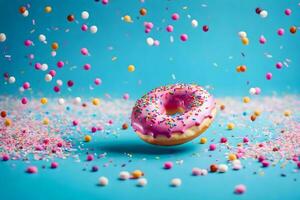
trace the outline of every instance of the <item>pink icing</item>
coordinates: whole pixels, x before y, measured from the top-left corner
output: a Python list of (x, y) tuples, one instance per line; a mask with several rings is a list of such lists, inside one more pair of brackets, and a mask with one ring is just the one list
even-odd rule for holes
[[(212, 118), (211, 113), (216, 104), (214, 99), (208, 92), (198, 85), (186, 84), (176, 84), (159, 87), (149, 92), (136, 102), (131, 115), (131, 124), (134, 130), (146, 135), (151, 135), (154, 137), (161, 135), (171, 137), (172, 133), (184, 133), (189, 128), (200, 125), (205, 118)], [(170, 115), (166, 114), (166, 109), (175, 109), (179, 107), (183, 108), (185, 112), (174, 115)]]

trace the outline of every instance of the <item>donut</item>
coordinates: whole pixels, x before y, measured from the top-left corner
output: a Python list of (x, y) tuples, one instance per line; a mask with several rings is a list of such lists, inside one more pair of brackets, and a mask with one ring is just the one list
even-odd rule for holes
[(213, 97), (208, 92), (198, 85), (192, 84), (174, 84), (172, 85), (162, 86), (152, 90), (137, 100), (132, 110), (131, 119), (131, 126), (141, 139), (151, 144), (166, 146), (177, 145), (185, 143), (197, 137), (209, 127), (216, 115), (216, 103)]

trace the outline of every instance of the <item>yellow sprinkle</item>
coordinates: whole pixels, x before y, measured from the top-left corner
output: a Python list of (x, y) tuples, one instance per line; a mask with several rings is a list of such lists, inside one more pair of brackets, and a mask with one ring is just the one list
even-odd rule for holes
[(249, 103), (250, 102), (250, 98), (248, 97), (244, 97), (243, 100), (244, 103)]
[(86, 143), (87, 142), (90, 142), (92, 139), (93, 138), (89, 135), (85, 135), (84, 139)]
[(250, 44), (249, 43), (249, 39), (245, 37), (244, 37), (241, 39), (243, 44), (246, 45)]
[(133, 22), (131, 18), (131, 16), (127, 15), (126, 14), (123, 18), (124, 21), (128, 23), (132, 23)]
[(96, 98), (95, 97), (92, 101), (93, 105), (97, 106), (98, 105), (100, 104), (100, 99)]
[(200, 144), (205, 144), (207, 142), (207, 138), (203, 137), (200, 139)]
[(292, 114), (290, 110), (286, 110), (285, 112), (284, 110), (284, 116), (288, 117)]
[(41, 103), (41, 104), (45, 105), (43, 104), (47, 104), (48, 101), (47, 98), (43, 97), (43, 99), (42, 97), (40, 101)]
[(49, 123), (49, 119), (48, 118), (44, 118), (43, 120), (43, 124), (46, 125), (50, 124)]
[(50, 6), (46, 6), (44, 9), (44, 10), (46, 13), (50, 13), (52, 11), (52, 7)]
[(228, 123), (227, 126), (228, 131), (229, 130), (233, 130), (235, 126), (233, 123)]
[(236, 155), (231, 153), (228, 155), (228, 160), (232, 161), (237, 159)]
[(130, 72), (134, 72), (135, 70), (135, 66), (133, 65), (129, 65), (128, 68), (129, 73)]
[(140, 170), (136, 170), (131, 173), (133, 179), (137, 179), (143, 176), (145, 174)]
[(260, 110), (256, 110), (255, 112), (254, 110), (254, 115), (256, 116), (260, 116), (261, 115), (261, 111)]
[(5, 127), (6, 126), (10, 126), (12, 123), (10, 119), (6, 118), (4, 122)]

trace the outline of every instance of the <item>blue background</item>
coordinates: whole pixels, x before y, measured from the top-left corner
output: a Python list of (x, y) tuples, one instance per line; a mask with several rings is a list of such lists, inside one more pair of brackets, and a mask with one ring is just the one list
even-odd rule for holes
[[(5, 72), (15, 76), (17, 80), (16, 84), (7, 84), (3, 81), (0, 85), (0, 95), (40, 96), (53, 97), (70, 96), (103, 97), (106, 92), (117, 98), (121, 97), (123, 93), (128, 92), (133, 100), (155, 87), (175, 82), (196, 83), (205, 86), (210, 85), (215, 89), (211, 90), (215, 97), (229, 96), (241, 96), (248, 95), (248, 88), (257, 86), (262, 88), (262, 95), (298, 93), (300, 88), (299, 69), (300, 64), (299, 47), (299, 33), (293, 35), (288, 32), (291, 25), (299, 26), (300, 8), (297, 1), (253, 1), (221, 0), (168, 1), (148, 0), (144, 3), (134, 0), (127, 1), (113, 0), (106, 6), (91, 0), (12, 1), (0, 0), (0, 32), (4, 32), (7, 37), (6, 42), (0, 44), (1, 51), (0, 70), (1, 74)], [(91, 163), (76, 163), (71, 159), (59, 161), (60, 166), (57, 170), (39, 169), (40, 173), (33, 175), (24, 174), (27, 163), (16, 161), (1, 163), (0, 168), (1, 175), (0, 182), (1, 199), (122, 199), (292, 199), (300, 199), (299, 184), (295, 180), (298, 174), (292, 174), (285, 178), (279, 176), (282, 171), (278, 166), (267, 169), (265, 176), (253, 175), (260, 167), (256, 164), (249, 164), (247, 168), (237, 172), (229, 170), (227, 174), (211, 174), (205, 177), (191, 177), (189, 173), (194, 166), (206, 167), (216, 159), (225, 157), (222, 152), (213, 152), (211, 158), (203, 155), (207, 145), (196, 145), (192, 142), (179, 147), (165, 148), (154, 147), (141, 142), (130, 129), (117, 138), (95, 138), (89, 145), (96, 148), (99, 153), (108, 152), (109, 157), (95, 161), (99, 166), (112, 158), (114, 164), (107, 168), (101, 167), (97, 173), (90, 172)], [(146, 173), (149, 183), (145, 188), (135, 187), (136, 182), (131, 180), (125, 183), (116, 179), (123, 163), (127, 163), (126, 170), (141, 169)], [(57, 70), (57, 75), (51, 83), (45, 83), (44, 78), (45, 72), (35, 70), (26, 57), (30, 53), (35, 54), (34, 62), (48, 63), (50, 69)], [(70, 93), (65, 83), (60, 94), (52, 92), (56, 79), (73, 80), (75, 84)], [(176, 165), (171, 171), (160, 169), (165, 161), (184, 159), (185, 164), (181, 166)], [(98, 34), (83, 33), (80, 29), (82, 22), (98, 26)], [(234, 185), (244, 183), (248, 190), (245, 195), (239, 196), (233, 194)], [(172, 188), (168, 186), (170, 178), (181, 177), (184, 184), (178, 188)], [(103, 174), (110, 179), (109, 187), (96, 187), (97, 180)], [(287, 58), (293, 60), (289, 67), (278, 70), (274, 67), (276, 63)], [(243, 46), (237, 33), (242, 30), (247, 32), (250, 42), (248, 46)], [(30, 2), (29, 16), (25, 19), (18, 11), (18, 7)], [(25, 81), (30, 81), (33, 90), (20, 95), (18, 89)], [(160, 40), (160, 47), (149, 47), (146, 43), (146, 38), (150, 36)], [(155, 26), (150, 34), (144, 34), (143, 21), (152, 21)], [(60, 46), (56, 57), (51, 57), (50, 43), (58, 41)], [(269, 11), (269, 16), (263, 19), (254, 12), (257, 6)], [(88, 89), (96, 77), (101, 77), (103, 84), (93, 90)], [(248, 68), (247, 72), (242, 74), (235, 72), (235, 67), (244, 63)], [(65, 19), (70, 12), (74, 14), (79, 23), (70, 23)], [(92, 56), (86, 57), (79, 55), (82, 47), (88, 48)], [(48, 45), (43, 44), (38, 41), (38, 34), (46, 34)], [(148, 15), (137, 20), (141, 7), (147, 8)], [(91, 14), (89, 20), (81, 20), (80, 13), (85, 10)], [(134, 23), (128, 24), (120, 19), (127, 14), (133, 18)], [(180, 20), (175, 22), (170, 19), (172, 12), (178, 12), (181, 16)], [(62, 69), (57, 69), (56, 64), (58, 60), (69, 61)], [(171, 34), (166, 32), (165, 27), (169, 24), (174, 24), (175, 31)], [(180, 41), (179, 36), (183, 33), (188, 34), (189, 40), (185, 43)], [(34, 41), (35, 47), (25, 47), (23, 43), (27, 39)], [(81, 66), (86, 63), (91, 63), (93, 70), (83, 71)], [(280, 38), (277, 34), (277, 28), (285, 28), (286, 34)], [(43, 13), (45, 5), (51, 5), (53, 10), (50, 14)], [(267, 44), (261, 45), (258, 41), (261, 34), (267, 38)], [(200, 23), (198, 28), (192, 28), (190, 22), (195, 18)], [(131, 152), (134, 156), (133, 163), (128, 163), (129, 158), (123, 152)], [(270, 82), (264, 78), (267, 72), (273, 72), (273, 78)], [(134, 63), (136, 72), (129, 73), (126, 67)], [(291, 16), (285, 16), (283, 11), (289, 7), (293, 12)], [(216, 122), (210, 130), (218, 130), (220, 136), (226, 133), (219, 130)], [(38, 166), (49, 165), (48, 161), (33, 162)], [(210, 29), (207, 33), (202, 31), (202, 25), (208, 25)], [(12, 55), (12, 61), (6, 61), (4, 54)], [(200, 158), (192, 158), (193, 152), (200, 152)], [(175, 42), (170, 44), (169, 35), (174, 35)], [(264, 52), (272, 54), (274, 58), (266, 58)], [(205, 134), (209, 141), (215, 137), (211, 134)], [(59, 31), (47, 30), (52, 27), (58, 27)], [(118, 57), (115, 62), (110, 61), (113, 56)], [(290, 166), (283, 171), (291, 171), (293, 166)], [(36, 25), (32, 26), (32, 19), (36, 20)], [(203, 9), (202, 5), (207, 3), (208, 7)], [(73, 66), (77, 66), (76, 70), (69, 70)], [(172, 80), (172, 74), (176, 75), (176, 80)], [(183, 10), (182, 6), (187, 6), (188, 10)], [(192, 19), (186, 18), (189, 13)], [(34, 34), (29, 32), (35, 28)], [(71, 29), (66, 34), (65, 29)], [(239, 135), (244, 130), (238, 130)], [(86, 165), (87, 171), (82, 171)], [(114, 49), (108, 50), (111, 45)], [(212, 64), (217, 63), (218, 67)]]
[[(158, 86), (176, 82), (197, 83), (204, 86), (209, 85), (215, 89), (211, 92), (216, 96), (247, 95), (250, 87), (262, 87), (263, 94), (282, 93), (298, 93), (300, 88), (299, 71), (299, 34), (292, 35), (288, 32), (291, 25), (297, 26), (299, 22), (300, 12), (296, 1), (277, 1), (273, 3), (269, 1), (237, 1), (231, 0), (221, 1), (148, 1), (141, 3), (137, 0), (125, 2), (119, 0), (110, 2), (107, 6), (91, 1), (53, 1), (25, 1), (31, 4), (30, 14), (27, 18), (18, 13), (18, 8), (26, 3), (19, 1), (7, 1), (1, 0), (1, 32), (7, 33), (7, 41), (0, 44), (2, 50), (7, 47), (8, 54), (12, 55), (12, 62), (0, 58), (1, 72), (8, 72), (16, 77), (17, 83), (13, 85), (0, 84), (0, 90), (4, 93), (18, 93), (18, 89), (26, 80), (31, 83), (34, 94), (40, 93), (54, 96), (69, 95), (87, 95), (102, 96), (105, 92), (119, 98), (126, 91), (136, 98), (153, 88)], [(35, 70), (26, 57), (30, 53), (36, 54), (34, 62), (47, 63), (50, 69), (55, 69), (57, 73), (56, 79), (73, 80), (75, 84), (70, 93), (64, 85), (59, 95), (53, 92), (54, 81), (47, 83), (43, 80), (45, 72)], [(85, 22), (89, 25), (97, 25), (99, 30), (96, 35), (81, 31), (80, 26)], [(237, 34), (240, 31), (246, 31), (251, 45), (243, 46)], [(283, 61), (287, 58), (292, 60), (290, 66), (281, 70), (275, 69), (275, 64), (279, 61)], [(161, 43), (159, 47), (150, 47), (145, 43), (148, 36), (158, 39)], [(155, 27), (148, 35), (144, 33), (143, 21), (152, 21)], [(255, 13), (256, 6), (268, 10), (269, 16), (263, 19)], [(89, 85), (93, 85), (93, 80), (99, 76), (103, 82), (102, 87), (96, 87), (94, 91), (89, 90)], [(56, 57), (51, 57), (51, 44), (55, 40), (60, 46)], [(248, 66), (248, 72), (241, 74), (235, 72), (235, 67), (242, 64)], [(148, 15), (137, 20), (139, 10), (142, 6), (148, 9)], [(47, 36), (48, 46), (38, 41), (38, 34), (43, 34)], [(71, 23), (66, 20), (66, 15), (74, 14), (79, 23)], [(120, 19), (127, 14), (132, 17), (135, 23), (126, 23)], [(82, 56), (79, 51), (83, 47), (88, 48), (92, 56)], [(69, 61), (61, 70), (57, 68), (55, 63), (60, 60)], [(80, 13), (85, 10), (90, 13), (90, 18), (86, 20), (81, 20)], [(179, 21), (172, 21), (170, 17), (173, 12), (178, 12), (181, 16)], [(181, 42), (179, 38), (182, 33), (187, 33), (190, 39), (186, 42)], [(259, 35), (264, 35), (268, 42), (264, 45), (258, 44)], [(35, 47), (25, 47), (23, 43), (27, 39), (34, 41)], [(169, 24), (174, 24), (174, 30), (172, 34), (166, 32), (165, 27)], [(85, 63), (89, 63), (93, 66), (91, 71), (85, 71), (81, 69)], [(129, 73), (126, 67), (133, 63), (136, 67), (135, 73)], [(51, 14), (44, 13), (44, 8), (49, 4), (54, 8)], [(198, 19), (199, 27), (195, 29), (190, 25), (193, 18)], [(277, 34), (277, 30), (281, 27), (285, 29), (285, 35), (280, 38)], [(267, 72), (273, 72), (273, 78), (270, 82), (264, 78)], [(289, 7), (293, 12), (291, 16), (285, 16), (283, 11)], [(210, 29), (207, 33), (202, 31), (202, 25), (208, 25)], [(265, 51), (274, 56), (270, 59), (264, 56)], [(170, 43), (169, 35), (174, 35), (174, 43)], [(52, 27), (59, 27), (57, 31), (47, 31)], [(117, 61), (111, 62), (113, 56), (117, 57)], [(36, 25), (32, 26), (32, 19), (36, 20)], [(69, 69), (73, 66), (78, 66), (74, 71)], [(176, 80), (172, 80), (172, 74), (176, 75)], [(183, 10), (182, 6), (187, 6), (188, 10)], [(111, 45), (115, 50), (107, 50)], [(208, 4), (204, 9), (201, 4)], [(192, 19), (186, 18), (189, 13)], [(218, 67), (214, 67), (213, 63), (217, 63)], [(35, 28), (35, 33), (29, 33)], [(227, 59), (230, 55), (234, 59)], [(140, 79), (142, 84), (137, 84)], [(68, 33), (64, 31), (70, 29)], [(241, 53), (245, 54), (244, 58)]]

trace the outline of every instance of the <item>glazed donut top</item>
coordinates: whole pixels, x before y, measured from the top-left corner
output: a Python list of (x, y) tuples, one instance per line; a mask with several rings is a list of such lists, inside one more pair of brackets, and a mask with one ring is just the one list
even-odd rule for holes
[[(131, 119), (133, 129), (142, 134), (155, 136), (162, 135), (167, 137), (171, 137), (172, 133), (184, 133), (186, 129), (190, 128), (194, 126), (199, 126), (205, 118), (212, 118), (211, 113), (216, 104), (213, 98), (208, 92), (198, 85), (186, 84), (176, 84), (159, 87), (149, 92), (136, 102), (132, 112)], [(173, 111), (177, 111), (175, 115)]]

